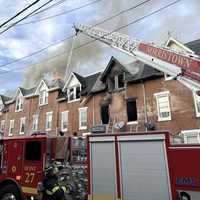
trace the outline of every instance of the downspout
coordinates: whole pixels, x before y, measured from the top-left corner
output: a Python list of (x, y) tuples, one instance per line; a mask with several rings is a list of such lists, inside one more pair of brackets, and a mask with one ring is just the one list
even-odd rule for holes
[(93, 116), (93, 125), (94, 127), (96, 123), (95, 120), (95, 95), (93, 95), (93, 102), (92, 100), (93, 106), (93, 114), (92, 112)]
[[(147, 108), (146, 98), (146, 94), (145, 85), (143, 81), (142, 80), (142, 84), (143, 96), (144, 110), (144, 112), (145, 124), (148, 122)], [(147, 132), (147, 128), (145, 125), (145, 131)]]

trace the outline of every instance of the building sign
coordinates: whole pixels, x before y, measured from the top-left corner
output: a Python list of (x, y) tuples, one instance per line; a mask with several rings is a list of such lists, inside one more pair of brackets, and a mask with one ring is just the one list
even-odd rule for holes
[(159, 59), (161, 60), (178, 66), (185, 70), (184, 73), (185, 75), (200, 81), (200, 60), (194, 59), (188, 58), (190, 57), (180, 55), (170, 51), (161, 49), (150, 45), (148, 44), (141, 43), (138, 48), (138, 50), (144, 53)]

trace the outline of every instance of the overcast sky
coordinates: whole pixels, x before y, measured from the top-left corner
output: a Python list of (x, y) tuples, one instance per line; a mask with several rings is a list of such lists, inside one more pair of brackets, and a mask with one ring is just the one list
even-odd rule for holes
[[(19, 59), (58, 41), (59, 41), (75, 33), (72, 27), (74, 22), (79, 22), (85, 24), (95, 24), (117, 13), (140, 3), (145, 0), (101, 0), (91, 5), (67, 14), (63, 13), (71, 9), (76, 8), (94, 1), (95, 0), (63, 0), (63, 3), (37, 15), (30, 17), (22, 22), (27, 24), (16, 26), (0, 35), (0, 93), (4, 93), (8, 90), (12, 90), (23, 84), (31, 86), (33, 79), (36, 80), (43, 73), (47, 73), (56, 69), (61, 73), (67, 65), (68, 51), (70, 49), (72, 40), (69, 40), (47, 49), (41, 53), (10, 65), (2, 66), (13, 61)], [(132, 37), (161, 44), (165, 43), (168, 37), (168, 31), (175, 38), (184, 43), (194, 40), (200, 39), (200, 0), (181, 0), (173, 5), (155, 14), (145, 18), (118, 32), (129, 34)], [(90, 73), (101, 70), (107, 66), (110, 56), (114, 55), (125, 63), (131, 62), (131, 58), (98, 42), (96, 42), (78, 50), (74, 51), (72, 55), (71, 66), (74, 70), (84, 75)], [(104, 29), (112, 30), (141, 18), (177, 0), (152, 0), (128, 12), (101, 25)], [(34, 1), (18, 0), (0, 0), (0, 22), (2, 23), (29, 4)], [(75, 47), (90, 39), (82, 35), (75, 39), (74, 45)], [(38, 7), (48, 0), (41, 0), (32, 9), (28, 10), (25, 14)], [(47, 17), (56, 15), (62, 13), (64, 14), (42, 21), (40, 20)], [(62, 55), (50, 60), (48, 60), (58, 54)], [(52, 4), (59, 2), (62, 0), (55, 0)], [(37, 65), (33, 64), (41, 63)], [(11, 71), (8, 73), (4, 72)]]

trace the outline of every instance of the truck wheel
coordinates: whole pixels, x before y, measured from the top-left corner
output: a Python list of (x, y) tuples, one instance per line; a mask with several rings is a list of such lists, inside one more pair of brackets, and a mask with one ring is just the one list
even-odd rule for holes
[(16, 186), (12, 185), (7, 185), (3, 187), (0, 191), (0, 200), (20, 200), (20, 195), (18, 189), (17, 190)]

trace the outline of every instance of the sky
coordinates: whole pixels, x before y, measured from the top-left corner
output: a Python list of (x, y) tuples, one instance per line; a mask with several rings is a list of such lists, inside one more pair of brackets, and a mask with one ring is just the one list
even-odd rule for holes
[[(2, 34), (0, 32), (0, 94), (8, 94), (13, 91), (19, 86), (30, 87), (34, 86), (42, 77), (51, 78), (54, 74), (58, 74), (64, 78), (67, 64), (69, 60), (70, 69), (84, 75), (90, 74), (104, 69), (109, 61), (110, 57), (114, 56), (125, 64), (133, 61), (134, 59), (97, 41), (92, 43), (72, 52), (71, 57), (69, 52), (72, 46), (76, 47), (90, 40), (87, 36), (79, 35), (73, 39), (63, 40), (74, 34), (73, 23), (89, 24), (93, 25), (102, 21), (107, 18), (116, 14), (121, 11), (137, 5), (146, 0), (63, 0), (54, 0), (45, 8), (58, 2), (63, 2), (38, 14), (30, 17), (26, 19)], [(200, 33), (199, 29), (200, 25), (200, 0), (149, 0), (136, 8), (129, 11), (100, 25), (101, 27), (110, 31), (119, 27), (130, 23), (138, 19), (138, 21), (123, 29), (119, 30), (119, 32), (142, 40), (159, 44), (163, 44), (167, 41), (169, 34), (181, 42), (184, 43), (198, 39), (200, 39)], [(34, 1), (32, 0), (14, 0), (10, 1), (0, 0), (0, 23), (2, 23)], [(41, 1), (16, 19), (16, 21), (48, 1), (46, 0), (39, 0)], [(59, 44), (52, 46), (44, 51), (16, 62), (15, 61), (55, 43)], [(173, 2), (177, 3), (159, 12), (148, 17), (141, 18)], [(83, 6), (82, 8), (67, 13), (67, 11)], [(87, 6), (84, 5), (95, 2)], [(1, 32), (5, 28), (0, 28)]]

